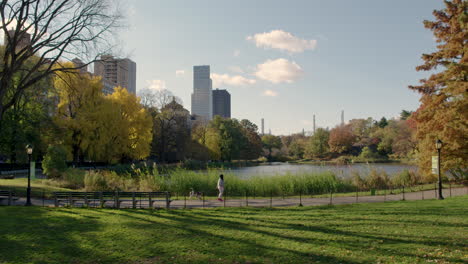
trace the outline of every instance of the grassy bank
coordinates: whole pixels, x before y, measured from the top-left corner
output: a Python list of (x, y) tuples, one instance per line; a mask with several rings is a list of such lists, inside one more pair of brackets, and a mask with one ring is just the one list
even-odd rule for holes
[(0, 263), (238, 263), (462, 263), (467, 261), (468, 238), (466, 233), (468, 213), (466, 207), (468, 196), (442, 200), (429, 200), (409, 202), (394, 202), (382, 204), (358, 204), (342, 206), (276, 209), (226, 208), (203, 210), (180, 210), (164, 211), (132, 210), (0, 207)]
[[(36, 179), (31, 181), (31, 194), (33, 197), (42, 198), (44, 194), (47, 199), (48, 198), (52, 197), (52, 192), (61, 191), (73, 191), (72, 189), (60, 187), (53, 185), (47, 180)], [(0, 179), (0, 190), (11, 190), (15, 192), (19, 196), (26, 196), (27, 178), (20, 178), (16, 179)]]

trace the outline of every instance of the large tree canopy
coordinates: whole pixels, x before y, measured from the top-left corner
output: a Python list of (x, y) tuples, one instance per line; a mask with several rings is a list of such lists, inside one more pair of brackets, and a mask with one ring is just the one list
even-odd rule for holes
[[(71, 69), (66, 67), (55, 67), (60, 61), (69, 60), (77, 57), (88, 63), (94, 61), (104, 52), (108, 52), (111, 45), (112, 34), (110, 30), (117, 26), (121, 17), (114, 7), (116, 2), (108, 0), (2, 0), (0, 4), (0, 32), (4, 34), (5, 46), (0, 55), (0, 126), (6, 110), (14, 105), (25, 91), (32, 88), (36, 83), (55, 72)], [(72, 69), (76, 67), (72, 64)]]
[(445, 10), (435, 10), (433, 14), (437, 20), (424, 22), (425, 27), (433, 31), (437, 44), (437, 50), (432, 53), (422, 55), (424, 64), (415, 68), (419, 71), (437, 71), (428, 78), (421, 80), (421, 86), (409, 86), (410, 89), (417, 91), (421, 94), (421, 107), (412, 115), (417, 125), (417, 130), (419, 157), (419, 164), (423, 171), (429, 173), (431, 155), (436, 154), (435, 141), (440, 138), (444, 143), (442, 151), (442, 163), (443, 171), (448, 170), (456, 177), (467, 177), (468, 159), (468, 110), (468, 102), (467, 98), (468, 88), (467, 78), (468, 68), (468, 16), (467, 12), (468, 2), (461, 0), (445, 1)]

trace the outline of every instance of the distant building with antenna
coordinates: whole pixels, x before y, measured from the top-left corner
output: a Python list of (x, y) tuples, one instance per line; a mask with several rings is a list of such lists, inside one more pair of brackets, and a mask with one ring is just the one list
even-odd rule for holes
[(264, 118), (262, 118), (261, 121), (261, 135), (264, 135)]
[(342, 110), (341, 113), (341, 125), (344, 125), (344, 110)]
[(315, 114), (314, 116), (313, 114), (313, 132), (315, 135), (316, 127)]

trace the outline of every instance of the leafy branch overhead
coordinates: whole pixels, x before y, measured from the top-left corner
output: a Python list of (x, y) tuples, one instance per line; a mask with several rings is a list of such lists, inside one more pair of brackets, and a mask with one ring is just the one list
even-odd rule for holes
[(70, 60), (77, 57), (86, 62), (81, 68), (94, 61), (102, 54), (108, 52), (112, 46), (112, 31), (119, 26), (122, 17), (114, 5), (113, 1), (103, 0), (24, 0), (20, 1), (4, 0), (0, 4), (1, 30), (5, 37), (5, 46), (0, 55), (0, 126), (4, 112), (15, 104), (23, 93), (41, 80), (58, 71), (64, 71), (76, 68), (78, 66), (66, 67), (56, 67), (61, 61)]

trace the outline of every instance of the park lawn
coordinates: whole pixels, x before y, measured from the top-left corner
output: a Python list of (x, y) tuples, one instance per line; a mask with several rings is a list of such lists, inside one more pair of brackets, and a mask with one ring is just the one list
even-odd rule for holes
[[(53, 197), (52, 193), (59, 191), (73, 191), (72, 189), (64, 188), (59, 187), (48, 184), (45, 183), (51, 180), (39, 179), (31, 180), (31, 194), (33, 197), (42, 198), (43, 195), (48, 198)], [(16, 179), (0, 179), (0, 190), (10, 190), (14, 191), (19, 196), (25, 197), (26, 195), (27, 182), (27, 178), (20, 178)]]
[(0, 207), (0, 263), (429, 263), (466, 263), (468, 259), (468, 195), (444, 200), (432, 200), (312, 207), (276, 208), (228, 208), (185, 210), (127, 210), (79, 208)]

